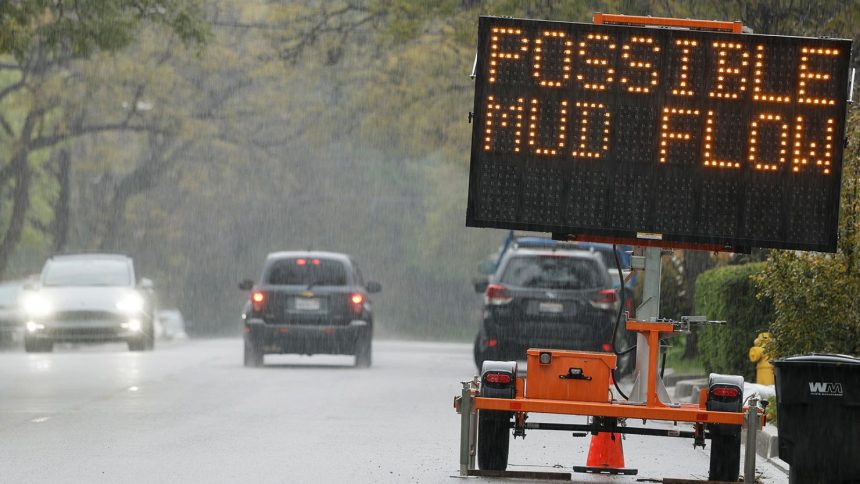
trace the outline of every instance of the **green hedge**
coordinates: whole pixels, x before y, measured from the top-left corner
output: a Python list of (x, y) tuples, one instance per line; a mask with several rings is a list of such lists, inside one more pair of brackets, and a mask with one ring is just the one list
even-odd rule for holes
[(753, 263), (749, 264), (719, 267), (702, 273), (696, 281), (695, 314), (703, 315), (712, 320), (723, 320), (727, 322), (722, 325), (707, 325), (699, 331), (698, 350), (703, 365), (708, 372), (743, 375), (746, 381), (754, 381), (755, 364), (748, 360), (748, 352), (759, 332), (766, 331), (773, 318), (773, 309), (770, 301), (763, 301), (756, 298), (756, 286), (751, 279), (752, 275), (762, 272), (765, 263)]

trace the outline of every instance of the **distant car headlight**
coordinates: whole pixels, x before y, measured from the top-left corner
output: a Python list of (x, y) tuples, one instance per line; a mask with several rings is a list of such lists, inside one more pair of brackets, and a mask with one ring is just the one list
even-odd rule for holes
[(123, 323), (121, 326), (133, 332), (140, 332), (142, 329), (142, 322), (138, 319), (130, 319), (127, 323)]
[(44, 324), (37, 323), (33, 321), (28, 321), (26, 324), (26, 328), (28, 332), (32, 333), (41, 330), (45, 328)]
[(22, 308), (26, 315), (37, 318), (47, 316), (53, 312), (53, 307), (50, 301), (42, 295), (34, 293), (29, 293), (22, 300)]
[(142, 311), (144, 307), (144, 299), (138, 294), (132, 293), (117, 302), (116, 305), (117, 309), (125, 313), (137, 313)]

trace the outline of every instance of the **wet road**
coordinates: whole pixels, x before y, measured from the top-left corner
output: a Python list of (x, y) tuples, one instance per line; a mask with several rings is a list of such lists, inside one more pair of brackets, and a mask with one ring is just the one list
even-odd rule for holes
[[(248, 369), (241, 366), (241, 340), (222, 339), (162, 345), (153, 353), (128, 353), (123, 345), (60, 346), (51, 354), (0, 353), (0, 482), (317, 482), (457, 482), (459, 417), (452, 409), (453, 396), (459, 392), (459, 382), (474, 373), (469, 345), (376, 341), (372, 369), (352, 369), (352, 357), (268, 356), (266, 368)], [(574, 475), (574, 480), (593, 482), (636, 482), (636, 478), (706, 478), (709, 453), (693, 448), (687, 439), (629, 436), (624, 442), (626, 465), (640, 469), (639, 476), (610, 478)], [(525, 440), (511, 441), (510, 470), (550, 471), (585, 463), (588, 440), (562, 432), (532, 431)], [(780, 470), (759, 461), (764, 482), (788, 482)], [(533, 416), (532, 421), (563, 421), (558, 418)], [(505, 480), (469, 479), (473, 482), (510, 482)]]

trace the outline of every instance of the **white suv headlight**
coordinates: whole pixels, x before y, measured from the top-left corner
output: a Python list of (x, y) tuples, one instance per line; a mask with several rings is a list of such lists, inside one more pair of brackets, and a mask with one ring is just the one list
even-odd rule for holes
[(143, 311), (144, 305), (144, 299), (138, 294), (132, 293), (119, 300), (116, 304), (117, 309), (125, 313), (137, 313)]
[(37, 293), (29, 293), (24, 296), (21, 302), (25, 314), (31, 317), (43, 317), (53, 313), (53, 306), (47, 298)]

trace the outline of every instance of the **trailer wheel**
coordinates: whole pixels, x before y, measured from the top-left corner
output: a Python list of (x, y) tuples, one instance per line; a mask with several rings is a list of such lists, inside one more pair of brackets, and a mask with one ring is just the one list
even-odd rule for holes
[(739, 479), (741, 435), (739, 426), (725, 433), (714, 434), (712, 431), (709, 476), (709, 480), (718, 481), (726, 481), (735, 482)]
[[(739, 476), (740, 460), (741, 427), (736, 425), (712, 424), (709, 428), (711, 443), (711, 448), (709, 472), (709, 480), (737, 482)], [(711, 411), (735, 412), (742, 413), (744, 380), (742, 376), (732, 375), (724, 375), (712, 373), (709, 377), (706, 408)]]
[(510, 412), (479, 410), (478, 415), (477, 443), (478, 465), (481, 470), (493, 470), (502, 471), (506, 469), (508, 462), (510, 435)]

